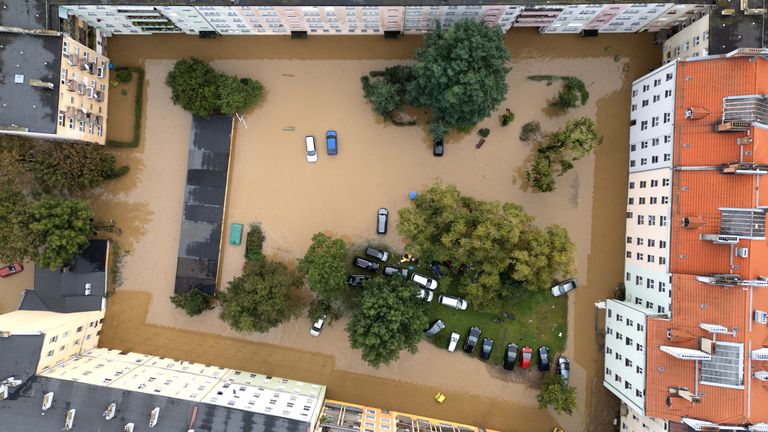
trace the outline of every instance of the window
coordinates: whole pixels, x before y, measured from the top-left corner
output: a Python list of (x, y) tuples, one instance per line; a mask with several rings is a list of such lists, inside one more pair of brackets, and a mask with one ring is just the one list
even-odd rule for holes
[(629, 358), (625, 359), (625, 366), (627, 367), (631, 367), (633, 366), (633, 362), (629, 359), (627, 359)]
[(621, 377), (617, 374), (615, 374), (615, 381), (621, 383), (623, 381), (622, 377)]
[(635, 183), (633, 182), (629, 182), (629, 189), (634, 189), (635, 187)]
[(659, 264), (661, 265), (665, 265), (666, 263), (666, 258), (664, 257), (659, 257)]
[(57, 342), (58, 338), (58, 336), (54, 336), (49, 339), (49, 343), (53, 343)]
[(673, 79), (673, 72), (672, 74), (671, 72), (666, 74), (666, 81), (669, 81)]
[(672, 90), (665, 90), (664, 97), (667, 98), (672, 96)]
[(627, 244), (631, 244), (632, 242), (632, 238), (631, 236), (627, 236), (626, 238), (626, 242)]
[(636, 146), (637, 145), (633, 144), (631, 145), (630, 146), (630, 151), (632, 152), (636, 151)]
[[(615, 358), (618, 360), (622, 360), (623, 358), (622, 354), (618, 353), (615, 353)], [(623, 339), (623, 337), (621, 337), (621, 334), (617, 332), (617, 339)]]
[(630, 159), (630, 167), (634, 167), (636, 166), (636, 162), (633, 158), (631, 161)]
[(698, 46), (700, 44), (701, 38), (701, 37), (697, 35), (698, 36), (694, 36), (693, 40), (693, 44), (694, 46)]
[(636, 344), (636, 349), (638, 352), (642, 352), (643, 350), (643, 345), (642, 345), (639, 343)]
[(642, 324), (638, 323), (637, 322), (636, 327), (637, 331), (641, 332), (644, 331), (644, 326)]
[(60, 111), (58, 115), (58, 125), (60, 126), (64, 126), (65, 124), (65, 113), (62, 111)]
[(637, 104), (632, 104), (631, 107), (631, 111), (636, 111), (637, 109)]
[(657, 197), (650, 197), (650, 204), (657, 204), (657, 199), (658, 201)]
[(642, 215), (638, 215), (637, 218), (637, 224), (639, 225), (643, 225), (644, 223), (644, 216)]
[(645, 188), (647, 186), (647, 182), (645, 181), (640, 181), (639, 187), (641, 188)]
[(639, 200), (639, 204), (641, 205), (645, 204), (646, 201), (645, 197), (640, 197)]
[(660, 197), (662, 198), (661, 203), (664, 204), (668, 204), (669, 200), (669, 197), (665, 196)]
[(650, 89), (650, 85), (649, 85), (645, 84), (647, 85), (643, 85), (642, 90), (644, 92), (648, 91)]
[(658, 306), (657, 309), (658, 312), (661, 313), (665, 313), (666, 310), (664, 306)]
[(612, 376), (612, 373), (610, 369), (606, 367), (605, 371), (606, 375), (610, 376), (611, 374)]
[(664, 240), (660, 240), (659, 243), (659, 248), (666, 248), (666, 241)]
[(636, 258), (638, 261), (642, 261), (644, 257), (644, 255), (645, 254), (637, 252), (639, 253), (636, 253)]
[(655, 257), (652, 255), (648, 255), (647, 257), (647, 261), (650, 263), (654, 263), (655, 261)]
[(654, 82), (654, 87), (656, 87), (660, 85), (661, 85), (661, 79), (655, 79)]
[(68, 121), (68, 126), (70, 129), (74, 129), (74, 122), (75, 122), (74, 118), (69, 118)]
[(629, 197), (628, 200), (628, 205), (633, 205), (634, 203), (634, 197)]
[(632, 94), (633, 98), (634, 97), (638, 95), (638, 91), (637, 89), (633, 89)]
[(626, 271), (626, 275), (625, 277), (626, 281), (630, 281), (631, 279), (631, 273), (627, 272)]
[(657, 116), (653, 117), (652, 118), (652, 127), (655, 127), (659, 125), (659, 117)]
[(63, 68), (61, 72), (61, 84), (65, 84), (67, 82), (67, 78), (68, 70), (65, 68)]
[(632, 254), (631, 251), (627, 251), (625, 255), (626, 255), (626, 258), (631, 258)]
[(659, 94), (653, 96), (653, 103), (655, 103), (659, 101), (661, 97), (662, 96), (658, 95)]
[[(636, 391), (636, 397), (642, 398), (643, 394), (639, 389), (637, 390)], [(642, 369), (640, 368), (638, 367), (638, 369)], [(637, 372), (640, 373), (642, 372)]]
[(639, 298), (635, 298), (635, 304), (637, 305), (641, 305), (642, 303), (642, 299), (638, 297)]
[(648, 146), (648, 142), (646, 141), (642, 141), (641, 144), (641, 149), (646, 149)]
[(85, 130), (85, 125), (84, 121), (79, 121), (79, 128), (78, 128), (80, 132), (84, 132)]
[(659, 138), (653, 138), (652, 141), (652, 146), (658, 146), (659, 144), (659, 140), (660, 142)]
[(649, 247), (654, 247), (655, 245), (655, 240), (653, 239), (648, 239), (648, 242), (647, 243)]
[(663, 122), (665, 123), (669, 123), (671, 120), (671, 113), (664, 113), (663, 118)]
[(643, 99), (641, 105), (643, 107), (644, 107), (648, 106), (649, 102), (649, 100), (647, 99)]
[(82, 326), (79, 326), (76, 331), (76, 332), (80, 333), (78, 332), (82, 332), (83, 328)]
[(653, 309), (654, 305), (652, 302), (648, 301), (646, 301), (646, 308), (649, 309)]
[(660, 216), (660, 226), (667, 226), (667, 216)]
[(666, 292), (666, 286), (665, 282), (660, 281), (659, 284), (659, 292), (661, 293)]
[(47, 357), (51, 357), (53, 356), (55, 351), (53, 350), (49, 350), (51, 351), (48, 351), (46, 355)]
[(636, 243), (638, 246), (642, 246), (643, 244), (643, 238), (637, 238), (636, 241)]
[(69, 43), (67, 40), (64, 40), (63, 43), (62, 52), (64, 55), (68, 55)]
[(658, 159), (659, 160), (658, 156), (652, 156), (652, 163), (658, 163)]
[(669, 153), (665, 153), (664, 155), (664, 159), (663, 159), (666, 163), (666, 161), (670, 161), (671, 159), (671, 154)]
[(651, 182), (650, 186), (653, 187), (657, 187), (658, 185), (658, 180), (651, 180)]
[(612, 348), (608, 347), (606, 347), (606, 354), (610, 354), (609, 355), (613, 353)]
[(653, 226), (654, 226), (656, 221), (656, 217), (653, 215), (649, 215), (648, 220), (648, 225)]
[(663, 179), (662, 180), (662, 186), (669, 186), (670, 184), (670, 179), (666, 178), (665, 178)]
[(633, 217), (633, 213), (631, 212), (627, 212), (627, 219), (631, 219)]
[(625, 384), (625, 389), (627, 389), (631, 390), (633, 387), (629, 381), (626, 381)]

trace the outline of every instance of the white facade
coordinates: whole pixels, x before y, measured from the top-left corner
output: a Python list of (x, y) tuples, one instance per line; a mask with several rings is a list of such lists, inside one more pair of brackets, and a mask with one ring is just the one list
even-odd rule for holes
[(687, 25), (703, 17), (708, 22), (706, 15), (711, 7), (710, 5), (698, 4), (676, 4), (668, 9), (661, 15), (646, 26), (643, 30), (653, 32), (663, 29), (668, 29), (673, 27)]
[(645, 406), (646, 328), (648, 312), (629, 303), (611, 299), (607, 300), (605, 339), (604, 385), (615, 394), (634, 411), (644, 415)]
[(637, 32), (652, 26), (654, 30), (672, 27), (676, 23), (661, 21), (661, 17), (675, 5), (671, 3), (633, 4), (596, 4), (579, 5), (541, 5), (537, 6), (509, 5), (402, 6), (354, 6), (350, 7), (320, 6), (131, 6), (105, 5), (60, 5), (60, 15), (75, 14), (91, 26), (108, 35), (123, 34), (184, 33), (215, 32), (221, 34), (276, 35), (299, 31), (315, 34), (382, 34), (387, 30), (406, 34), (422, 34), (434, 30), (437, 21), (446, 27), (461, 19), (471, 19), (499, 26), (505, 32), (514, 26), (541, 27), (544, 33), (577, 33), (584, 29), (597, 30), (601, 32)]
[(631, 173), (662, 168), (671, 168), (673, 163), (672, 156), (674, 132), (676, 74), (678, 64), (674, 62), (664, 66), (634, 81), (632, 89), (630, 120), (629, 172)]
[(707, 56), (709, 51), (709, 16), (705, 16), (692, 23), (665, 41), (663, 47), (663, 61), (667, 63), (677, 59), (683, 59), (692, 57)]
[(630, 409), (624, 403), (622, 408), (627, 410), (626, 414), (622, 413), (620, 420), (620, 432), (667, 432), (669, 425), (667, 420), (643, 416)]
[(649, 313), (668, 314), (671, 312), (671, 295), (672, 291), (671, 274), (667, 271), (659, 270), (655, 271), (647, 268), (628, 263), (625, 263), (625, 301), (634, 305), (639, 308), (647, 309)]
[(325, 386), (259, 374), (135, 353), (127, 353), (101, 348), (95, 348), (67, 361), (59, 364), (41, 373), (43, 377), (65, 380), (204, 403), (309, 422), (313, 429), (319, 417), (325, 394)]

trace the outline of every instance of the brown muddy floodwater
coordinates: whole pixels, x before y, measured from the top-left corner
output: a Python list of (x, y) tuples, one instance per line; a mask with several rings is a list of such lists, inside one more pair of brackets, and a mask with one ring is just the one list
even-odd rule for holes
[[(512, 56), (508, 98), (499, 111), (509, 108), (517, 115), (513, 125), (499, 128), (498, 112), (478, 126), (492, 129), (485, 145), (476, 151), (477, 134), (450, 135), (444, 158), (433, 158), (426, 131), (420, 127), (399, 128), (381, 123), (363, 99), (359, 76), (410, 59), (422, 40), (413, 36), (391, 41), (376, 37), (314, 37), (303, 41), (280, 37), (225, 37), (210, 41), (186, 36), (119, 37), (109, 40), (109, 54), (115, 64), (144, 66), (147, 78), (142, 146), (117, 151), (120, 160), (132, 166), (129, 175), (104, 187), (95, 203), (99, 219), (116, 218), (124, 233), (116, 238), (130, 253), (123, 266), (124, 283), (119, 294), (110, 297), (102, 345), (215, 364), (327, 384), (329, 397), (457, 421), (505, 431), (546, 431), (558, 423), (569, 431), (608, 431), (617, 406), (601, 385), (602, 361), (594, 331), (593, 302), (610, 295), (622, 276), (627, 157), (628, 104), (631, 81), (655, 66), (661, 56), (650, 35), (617, 35), (586, 39), (573, 36), (543, 36), (532, 30), (514, 30), (505, 37)], [(374, 237), (375, 209), (386, 206), (393, 217), (385, 241), (395, 248), (403, 244), (396, 234), (397, 210), (408, 205), (407, 192), (422, 190), (439, 177), (475, 197), (520, 203), (542, 224), (558, 223), (567, 227), (576, 246), (578, 289), (569, 299), (569, 330), (566, 353), (572, 360), (572, 383), (578, 390), (579, 411), (570, 417), (536, 409), (536, 391), (522, 370), (508, 375), (479, 361), (423, 343), (417, 355), (404, 355), (397, 363), (378, 369), (369, 368), (348, 345), (343, 321), (325, 330), (319, 339), (308, 336), (309, 321), (299, 318), (264, 334), (239, 334), (228, 329), (213, 310), (191, 320), (167, 301), (173, 290), (191, 116), (171, 104), (163, 79), (175, 59), (192, 55), (207, 59), (220, 71), (259, 79), (267, 90), (266, 99), (237, 126), (225, 223), (260, 221), (267, 235), (266, 252), (289, 263), (304, 253), (314, 232), (328, 231), (358, 243)], [(605, 140), (595, 156), (578, 161), (575, 169), (558, 179), (558, 190), (548, 195), (529, 192), (519, 177), (532, 150), (517, 139), (522, 123), (539, 119), (545, 131), (560, 127), (566, 119), (595, 115)], [(525, 79), (532, 74), (575, 75), (583, 80), (592, 94), (587, 105), (562, 116), (552, 116), (544, 106), (559, 88)], [(243, 248), (225, 245), (222, 253), (221, 286), (238, 274), (243, 262)], [(303, 152), (303, 135), (315, 135), (321, 149), (318, 164), (307, 164)], [(323, 135), (328, 128), (339, 132), (339, 156), (328, 157), (322, 148)], [(131, 122), (130, 110), (110, 108), (109, 122)], [(437, 405), (431, 398), (438, 389), (448, 394), (447, 404)]]

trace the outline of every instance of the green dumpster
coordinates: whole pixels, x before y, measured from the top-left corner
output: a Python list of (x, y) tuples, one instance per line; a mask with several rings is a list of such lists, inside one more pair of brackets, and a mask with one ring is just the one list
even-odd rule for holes
[(243, 229), (243, 225), (238, 223), (232, 223), (230, 229), (229, 244), (234, 245), (240, 245), (241, 243), (242, 233)]

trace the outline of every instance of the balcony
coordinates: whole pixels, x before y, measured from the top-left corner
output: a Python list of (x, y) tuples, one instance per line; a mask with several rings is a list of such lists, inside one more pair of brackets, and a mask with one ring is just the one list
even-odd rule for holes
[(721, 132), (730, 131), (743, 131), (747, 130), (755, 123), (759, 123), (763, 125), (768, 125), (768, 95), (747, 95), (743, 96), (732, 96), (723, 98), (723, 111), (721, 123), (716, 126), (716, 130)]

